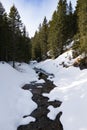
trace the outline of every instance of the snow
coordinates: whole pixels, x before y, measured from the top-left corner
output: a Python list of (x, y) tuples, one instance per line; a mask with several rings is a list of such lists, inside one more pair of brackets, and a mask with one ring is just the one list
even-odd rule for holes
[(41, 84), (39, 83), (44, 83), (46, 82), (42, 79), (40, 80), (37, 81), (37, 83)]
[(59, 108), (54, 108), (54, 107), (50, 105), (48, 108), (49, 111), (50, 109), (50, 111), (47, 115), (48, 118), (52, 120), (55, 120), (56, 117), (59, 112)]
[(37, 88), (42, 88), (42, 86), (37, 86)]
[[(52, 80), (57, 87), (56, 87), (49, 93), (44, 93), (43, 96), (45, 96), (49, 98), (49, 101), (53, 101), (57, 100), (62, 101), (62, 105), (59, 108), (55, 109), (51, 106), (48, 107), (48, 108), (50, 111), (47, 116), (52, 120), (56, 118), (58, 112), (59, 113), (61, 110), (63, 113), (60, 119), (63, 125), (64, 130), (87, 130), (87, 118), (86, 114), (87, 108), (87, 70), (81, 70), (78, 68), (73, 67), (73, 64), (76, 59), (71, 59), (73, 58), (72, 55), (73, 50), (70, 50), (61, 55), (57, 58), (55, 60), (49, 59), (45, 61), (38, 64), (36, 64), (36, 67), (40, 68), (44, 70), (49, 73), (53, 73), (54, 74), (54, 78), (50, 79), (50, 76), (49, 79)], [(65, 65), (66, 65), (66, 67), (62, 67)]]
[[(71, 42), (66, 46), (65, 47), (64, 49), (67, 50), (65, 49), (70, 49), (74, 44), (75, 43), (74, 40)], [(67, 40), (67, 42), (68, 42), (68, 41)]]
[[(31, 61), (30, 65), (23, 63), (16, 63), (16, 70), (12, 68), (10, 64), (4, 63), (5, 64), (0, 63), (0, 129), (3, 130), (16, 130), (19, 125), (27, 124), (35, 121), (35, 118), (29, 116), (25, 118), (22, 117), (32, 114), (30, 113), (37, 108), (37, 104), (36, 103), (32, 101), (32, 96), (33, 96), (30, 90), (24, 90), (21, 88), (24, 84), (33, 83), (43, 83), (46, 81), (42, 80), (38, 80), (38, 76), (32, 68), (35, 67), (40, 68), (44, 70), (48, 73), (50, 73), (54, 74), (54, 77), (49, 77), (57, 87), (56, 87), (49, 93), (43, 93), (43, 96), (48, 97), (49, 101), (53, 101), (57, 100), (62, 102), (61, 106), (57, 108), (55, 108), (51, 105), (52, 106), (48, 106), (49, 113), (46, 116), (52, 120), (55, 120), (57, 115), (61, 110), (63, 114), (60, 119), (63, 126), (64, 130), (87, 130), (87, 118), (86, 114), (87, 108), (87, 69), (81, 70), (78, 68), (73, 67), (73, 63), (80, 57), (78, 57), (74, 60), (72, 54), (74, 50), (68, 50), (68, 51), (61, 55), (57, 58), (53, 60), (54, 59), (49, 59), (45, 61), (39, 63)], [(39, 89), (42, 86), (38, 86)]]
[(33, 117), (29, 116), (25, 118), (22, 117), (32, 114), (30, 113), (37, 108), (37, 104), (36, 103), (32, 101), (32, 96), (33, 96), (31, 92), (26, 90), (24, 90), (20, 87), (23, 87), (24, 84), (29, 83), (33, 81), (38, 81), (38, 77), (34, 70), (28, 64), (22, 63), (23, 64), (16, 63), (16, 69), (18, 70), (13, 69), (10, 65), (4, 62), (4, 65), (1, 61), (0, 64), (0, 129), (3, 130), (16, 130), (18, 126), (23, 124), (27, 124), (36, 120)]
[(25, 120), (22, 120), (21, 123), (23, 125), (29, 124), (31, 121), (34, 122), (36, 121), (35, 118), (28, 116), (30, 117), (26, 117)]

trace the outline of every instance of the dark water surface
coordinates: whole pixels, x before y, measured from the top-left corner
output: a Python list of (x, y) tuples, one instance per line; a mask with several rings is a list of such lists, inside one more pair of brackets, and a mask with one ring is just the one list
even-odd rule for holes
[[(32, 122), (27, 125), (25, 125), (19, 126), (17, 130), (63, 130), (63, 127), (60, 121), (60, 117), (62, 114), (62, 112), (59, 112), (58, 115), (57, 115), (55, 120), (50, 120), (47, 116), (47, 115), (49, 112), (50, 111), (46, 108), (50, 105), (51, 105), (56, 108), (57, 106), (58, 108), (61, 104), (61, 102), (59, 101), (55, 101), (57, 100), (50, 102), (47, 101), (50, 100), (46, 97), (42, 96), (43, 93), (49, 93), (52, 89), (56, 87), (53, 83), (54, 82), (49, 81), (45, 75), (40, 75), (40, 78), (45, 80), (45, 83), (44, 84), (40, 84), (36, 83), (26, 84), (23, 88), (23, 89), (28, 90), (30, 89), (33, 95), (32, 100), (37, 103), (38, 107), (38, 108), (34, 110), (31, 114), (32, 115), (25, 115), (24, 118), (28, 117), (26, 116), (31, 116), (35, 118), (37, 120), (34, 122)], [(39, 88), (38, 87), (38, 86), (43, 86)]]

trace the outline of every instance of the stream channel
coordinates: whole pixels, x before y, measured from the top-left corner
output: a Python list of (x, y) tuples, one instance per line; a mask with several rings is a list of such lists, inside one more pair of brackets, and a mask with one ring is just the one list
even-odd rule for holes
[[(46, 75), (42, 74), (39, 74), (39, 78), (42, 79), (46, 80), (44, 81), (46, 82), (42, 84), (40, 83), (36, 83), (26, 84), (23, 88), (24, 90), (28, 90), (30, 89), (32, 94), (33, 94), (32, 100), (37, 103), (38, 107), (39, 108), (35, 109), (30, 115), (27, 116), (31, 116), (35, 118), (37, 120), (34, 122), (32, 122), (26, 125), (23, 125), (19, 126), (17, 130), (63, 130), (63, 127), (60, 121), (60, 117), (62, 114), (62, 112), (59, 112), (57, 115), (55, 120), (50, 120), (47, 116), (48, 112), (49, 114), (48, 106), (52, 105), (52, 106), (56, 108), (60, 106), (61, 104), (61, 102), (59, 101), (49, 101), (48, 102), (49, 98), (43, 96), (42, 94), (45, 93), (49, 93), (52, 89), (56, 87), (53, 83), (53, 82), (48, 80)], [(23, 117), (26, 118), (26, 116)]]

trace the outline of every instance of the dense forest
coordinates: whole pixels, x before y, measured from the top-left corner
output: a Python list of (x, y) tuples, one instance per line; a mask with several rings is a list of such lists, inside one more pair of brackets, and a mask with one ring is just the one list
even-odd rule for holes
[(28, 37), (28, 33), (26, 32), (26, 28), (23, 24), (20, 17), (19, 13), (16, 8), (14, 4), (12, 7), (11, 7), (9, 15), (7, 15), (3, 6), (1, 2), (0, 4), (0, 60), (3, 61), (13, 61), (13, 65), (14, 67), (14, 62), (16, 61), (23, 62), (21, 61), (28, 62), (30, 58), (31, 60), (31, 47), (30, 38)]
[(77, 54), (78, 55), (82, 53), (84, 53), (86, 57), (87, 49), (87, 0), (77, 0), (77, 4), (75, 10), (73, 10), (71, 0), (68, 4), (67, 1), (68, 0), (59, 0), (57, 7), (57, 9), (53, 12), (52, 19), (49, 21), (48, 22), (46, 17), (44, 17), (43, 21), (44, 22), (39, 25), (38, 29), (35, 33), (34, 37), (30, 38), (29, 37), (24, 24), (22, 23), (20, 15), (17, 9), (14, 4), (10, 9), (10, 13), (7, 15), (3, 6), (1, 2), (0, 3), (0, 60), (8, 62), (9, 61), (13, 61), (13, 67), (15, 61), (22, 62), (29, 62), (30, 59), (37, 60), (39, 61), (44, 60), (50, 57), (51, 58), (55, 58), (61, 54), (65, 51), (65, 47), (73, 40), (75, 41), (75, 43), (73, 47), (76, 50)]

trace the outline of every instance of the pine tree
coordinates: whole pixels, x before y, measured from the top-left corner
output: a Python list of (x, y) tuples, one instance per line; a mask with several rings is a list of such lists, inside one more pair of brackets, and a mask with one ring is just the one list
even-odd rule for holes
[(62, 1), (64, 0), (60, 0), (58, 6), (58, 27), (59, 25), (58, 30), (58, 40), (59, 44), (60, 54), (63, 53), (63, 46), (66, 45), (67, 35), (66, 37), (67, 33), (67, 20), (66, 22), (67, 16), (66, 18), (67, 14), (67, 5), (66, 0)]
[(48, 25), (46, 17), (45, 17), (43, 21), (41, 29), (39, 31), (40, 35), (39, 33), (40, 37), (41, 51), (42, 59), (46, 59), (47, 57), (47, 52), (48, 48), (47, 50), (48, 42)]
[(9, 16), (9, 18), (5, 12), (5, 10), (0, 1), (0, 60), (5, 61), (13, 61), (13, 67), (15, 67), (15, 61), (19, 61), (20, 62), (24, 61), (25, 62), (29, 62), (29, 60), (31, 57), (31, 46), (30, 39), (27, 34), (25, 26), (23, 26), (22, 21), (21, 23), (19, 12), (18, 14), (17, 8), (13, 5), (10, 10)]
[(56, 10), (53, 14), (52, 19), (49, 23), (49, 28), (48, 39), (48, 43), (50, 54), (53, 58), (57, 57), (59, 55), (58, 48), (58, 21), (57, 12)]
[(4, 17), (5, 10), (1, 2), (0, 3), (0, 60), (1, 60), (5, 59), (3, 58), (4, 48), (4, 41), (3, 36), (4, 32), (3, 28), (4, 24), (3, 15)]
[(10, 19), (11, 26), (14, 31), (14, 33), (20, 32), (22, 25), (21, 19), (18, 11), (16, 7), (15, 6), (14, 4), (10, 9), (9, 17)]
[[(27, 35), (26, 27), (24, 25), (23, 30), (23, 34), (22, 38), (23, 36), (23, 41), (22, 41), (24, 45), (24, 51), (22, 52), (24, 56), (24, 60), (25, 62), (29, 62), (29, 61), (31, 58), (31, 43), (30, 39)], [(22, 60), (23, 60), (23, 59), (22, 58)]]
[(55, 11), (53, 15), (52, 20), (50, 23), (49, 34), (48, 40), (50, 47), (51, 53), (53, 54), (51, 54), (54, 58), (61, 54), (62, 52), (63, 54), (63, 47), (66, 43), (67, 37), (67, 16), (66, 18), (67, 14), (67, 4), (66, 0), (59, 0), (58, 6), (57, 7), (57, 11)]
[(75, 17), (76, 19), (75, 14), (73, 11), (72, 4), (70, 0), (68, 8), (67, 21), (67, 37), (69, 40), (72, 39), (75, 34), (76, 28), (76, 21)]
[(13, 38), (13, 42), (12, 46), (13, 44), (12, 49), (12, 57), (13, 63), (13, 67), (15, 67), (16, 54), (17, 44), (18, 41), (17, 36), (20, 35), (20, 31), (21, 33), (20, 29), (22, 22), (21, 24), (20, 16), (18, 12), (16, 7), (14, 6), (16, 5), (13, 5), (10, 10), (9, 16), (10, 20), (10, 25), (12, 29), (12, 35), (13, 33), (12, 40)]
[(81, 52), (84, 52), (87, 57), (87, 1), (85, 0), (78, 0), (77, 10), (78, 18), (78, 26), (80, 38), (79, 37), (80, 43)]
[(38, 32), (36, 31), (34, 38), (32, 38), (31, 42), (32, 40), (32, 57), (33, 59), (37, 59), (38, 61), (43, 60), (47, 58), (47, 54), (48, 48), (47, 50), (48, 46), (48, 25), (46, 17), (45, 17), (43, 21), (42, 26), (40, 23), (38, 30)]
[(9, 28), (9, 23), (8, 18), (6, 12), (3, 16), (3, 41), (4, 49), (3, 60), (8, 61), (9, 59), (10, 45), (10, 38), (11, 36)]
[(42, 60), (41, 49), (40, 39), (40, 35), (39, 32), (36, 31), (35, 34), (34, 39), (33, 37), (31, 41), (32, 45), (32, 59), (35, 60), (39, 61)]
[(4, 14), (5, 10), (1, 2), (0, 3), (0, 16), (2, 16)]
[(73, 10), (71, 1), (69, 2), (68, 11), (69, 15), (72, 15), (73, 14)]

